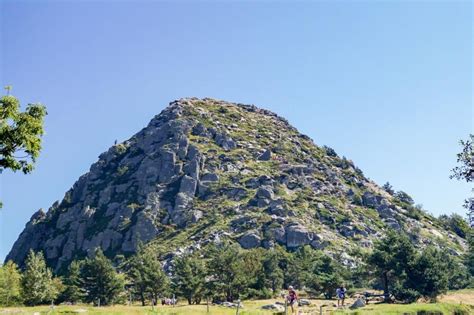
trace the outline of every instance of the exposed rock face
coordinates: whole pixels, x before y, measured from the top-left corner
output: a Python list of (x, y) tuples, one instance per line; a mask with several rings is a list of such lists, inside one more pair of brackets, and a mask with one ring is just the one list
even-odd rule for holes
[(262, 155), (260, 155), (258, 159), (264, 161), (269, 161), (271, 158), (271, 152), (268, 148)]
[(286, 246), (290, 248), (300, 247), (301, 246), (310, 244), (313, 237), (312, 233), (307, 230), (304, 226), (300, 225), (293, 225), (286, 228)]
[(249, 232), (245, 234), (238, 240), (238, 241), (241, 246), (246, 249), (255, 248), (260, 246), (261, 240), (261, 239), (257, 233), (253, 232)]
[[(174, 101), (142, 130), (128, 140), (113, 147), (101, 154), (88, 173), (81, 176), (60, 202), (55, 203), (46, 213), (40, 210), (32, 216), (7, 257), (22, 265), (29, 249), (44, 251), (49, 265), (59, 271), (65, 268), (72, 259), (85, 257), (100, 246), (108, 256), (133, 253), (140, 242), (155, 242), (168, 248), (170, 252), (198, 250), (211, 242), (218, 243), (225, 238), (238, 242), (244, 248), (264, 247), (269, 248), (278, 244), (291, 249), (306, 245), (329, 252), (357, 246), (370, 247), (389, 227), (415, 234), (419, 243), (435, 242), (439, 238), (458, 252), (462, 252), (464, 241), (439, 229), (428, 220), (418, 221), (407, 217), (408, 206), (394, 199), (365, 177), (352, 161), (340, 157), (330, 148), (316, 146), (310, 138), (301, 134), (284, 119), (269, 111), (250, 105), (235, 104), (211, 99), (188, 98)], [(427, 240), (433, 234), (436, 238)]]

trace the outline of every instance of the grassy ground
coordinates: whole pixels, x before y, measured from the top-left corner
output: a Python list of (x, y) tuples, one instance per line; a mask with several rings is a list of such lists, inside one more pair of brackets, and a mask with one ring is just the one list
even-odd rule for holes
[[(201, 305), (178, 305), (174, 307), (168, 306), (156, 306), (153, 311), (151, 306), (142, 307), (140, 306), (121, 306), (101, 307), (99, 308), (86, 305), (66, 306), (58, 306), (52, 311), (50, 307), (46, 306), (36, 307), (10, 308), (2, 310), (0, 308), (0, 314), (17, 314), (40, 315), (49, 314), (53, 315), (68, 314), (101, 315), (103, 314), (124, 315), (160, 315), (203, 314), (207, 314), (207, 306), (203, 304)], [(253, 301), (251, 302), (247, 302), (248, 306), (241, 310), (240, 314), (244, 315), (245, 314), (271, 314), (271, 312), (267, 312), (260, 310), (256, 304), (261, 301)], [(210, 314), (223, 315), (229, 315), (237, 313), (234, 309), (216, 306), (209, 306)]]
[(358, 314), (379, 315), (411, 314), (418, 315), (445, 315), (449, 314), (464, 315), (474, 314), (474, 307), (469, 305), (452, 304), (444, 303), (435, 303), (431, 304), (411, 304), (407, 305), (393, 304), (389, 304), (369, 305), (358, 310), (352, 311), (348, 310), (333, 312), (338, 315), (347, 314), (354, 315)]
[(468, 289), (464, 290), (452, 291), (445, 295), (440, 298), (440, 301), (446, 303), (452, 303), (457, 304), (461, 302), (464, 304), (474, 305), (474, 289)]
[(333, 312), (334, 314), (343, 315), (341, 314), (348, 315), (364, 314), (373, 315), (393, 315), (397, 314), (416, 315), (446, 315), (450, 314), (463, 315), (467, 315), (474, 314), (474, 290), (468, 290), (452, 291), (439, 298), (439, 303), (415, 303), (406, 305), (402, 304), (370, 304), (361, 309), (352, 311), (347, 309)]
[[(320, 305), (330, 305), (323, 308), (325, 314), (345, 315), (348, 314), (354, 315), (358, 314), (379, 315), (411, 314), (418, 315), (446, 315), (450, 314), (463, 315), (467, 315), (474, 314), (474, 290), (463, 290), (451, 292), (440, 298), (440, 303), (432, 304), (425, 304), (421, 303), (405, 305), (397, 304), (371, 304), (358, 310), (352, 311), (348, 309), (338, 310), (334, 307), (335, 301), (323, 300), (311, 300), (311, 306), (307, 307), (300, 307), (297, 312), (299, 314), (319, 314)], [(175, 307), (167, 306), (158, 306), (154, 310), (149, 306), (145, 307), (137, 306), (123, 306), (103, 307), (99, 308), (86, 305), (66, 306), (58, 306), (53, 310), (48, 306), (9, 308), (0, 309), (0, 314), (17, 314), (40, 315), (49, 314), (53, 315), (70, 314), (100, 315), (104, 314), (127, 315), (155, 315), (207, 314), (207, 305), (196, 305), (190, 306), (182, 304)], [(249, 314), (262, 315), (271, 314), (271, 312), (261, 310), (261, 305), (272, 304), (278, 300), (273, 299), (269, 300), (247, 301), (243, 302), (244, 307), (240, 312), (241, 315), (251, 315)], [(236, 310), (218, 306), (209, 306), (210, 314), (221, 315), (231, 315), (236, 314)], [(354, 300), (348, 299), (346, 304), (350, 305)]]

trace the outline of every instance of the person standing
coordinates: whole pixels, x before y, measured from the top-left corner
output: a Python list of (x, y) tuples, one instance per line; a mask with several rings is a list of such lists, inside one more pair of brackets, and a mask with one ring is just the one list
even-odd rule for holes
[(340, 286), (342, 287), (337, 288), (336, 293), (338, 300), (338, 307), (344, 307), (344, 303), (345, 299), (346, 290), (344, 286)]
[(293, 287), (294, 286), (289, 286), (288, 291), (288, 298), (287, 296), (288, 303), (291, 308), (291, 314), (295, 314), (295, 306), (297, 302), (298, 296), (297, 298), (297, 294)]

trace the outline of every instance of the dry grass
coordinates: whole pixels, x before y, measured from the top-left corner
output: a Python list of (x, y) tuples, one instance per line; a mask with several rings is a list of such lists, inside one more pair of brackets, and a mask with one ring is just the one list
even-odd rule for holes
[[(336, 311), (335, 305), (336, 301), (332, 300), (316, 300), (312, 299), (310, 306), (301, 307), (297, 310), (297, 314), (319, 314), (320, 305), (330, 305), (324, 307), (324, 314), (367, 314), (371, 315), (408, 314), (432, 314), (445, 315), (458, 313), (463, 315), (474, 314), (474, 290), (451, 291), (440, 299), (440, 303), (432, 304), (425, 304), (421, 303), (405, 305), (397, 304), (371, 304), (363, 308), (356, 311), (352, 311), (347, 309)], [(175, 307), (167, 306), (156, 306), (153, 311), (150, 306), (142, 307), (137, 305), (131, 306), (94, 307), (87, 305), (65, 306), (58, 306), (53, 310), (48, 306), (5, 308), (0, 310), (0, 315), (6, 314), (51, 315), (70, 314), (101, 315), (105, 314), (124, 315), (171, 315), (192, 314), (203, 315), (208, 314), (206, 304), (188, 306), (190, 305), (180, 304)], [(275, 299), (267, 300), (243, 301), (244, 307), (240, 312), (240, 315), (251, 315), (249, 314), (261, 315), (272, 314), (272, 312), (262, 310), (261, 306), (274, 303), (279, 300)], [(219, 315), (232, 315), (236, 314), (236, 310), (234, 309), (211, 305), (209, 308), (210, 314)], [(350, 305), (354, 299), (346, 299), (346, 305)]]
[(445, 295), (440, 298), (440, 302), (456, 304), (461, 303), (465, 304), (474, 305), (474, 290), (472, 289), (468, 289), (466, 290), (452, 291)]

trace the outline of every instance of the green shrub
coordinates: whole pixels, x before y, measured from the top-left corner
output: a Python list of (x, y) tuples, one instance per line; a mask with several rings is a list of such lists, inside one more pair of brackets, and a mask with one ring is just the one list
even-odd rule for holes
[(441, 215), (438, 219), (443, 227), (450, 230), (459, 236), (463, 238), (466, 238), (469, 231), (469, 225), (467, 221), (461, 216), (457, 214), (452, 214), (451, 216), (443, 215)]
[(115, 146), (115, 150), (118, 155), (121, 155), (125, 153), (126, 151), (127, 153), (128, 148), (125, 144), (121, 143), (116, 145)]
[(336, 157), (338, 156), (335, 150), (328, 146), (323, 146), (323, 148), (325, 151), (326, 155), (332, 157)]
[(405, 203), (411, 205), (415, 204), (414, 203), (414, 201), (412, 197), (405, 192), (403, 191), (399, 191), (395, 193), (395, 198), (397, 198), (400, 202)]
[(122, 166), (117, 169), (117, 176), (120, 177), (124, 175), (128, 172), (128, 166), (124, 165), (126, 166)]

